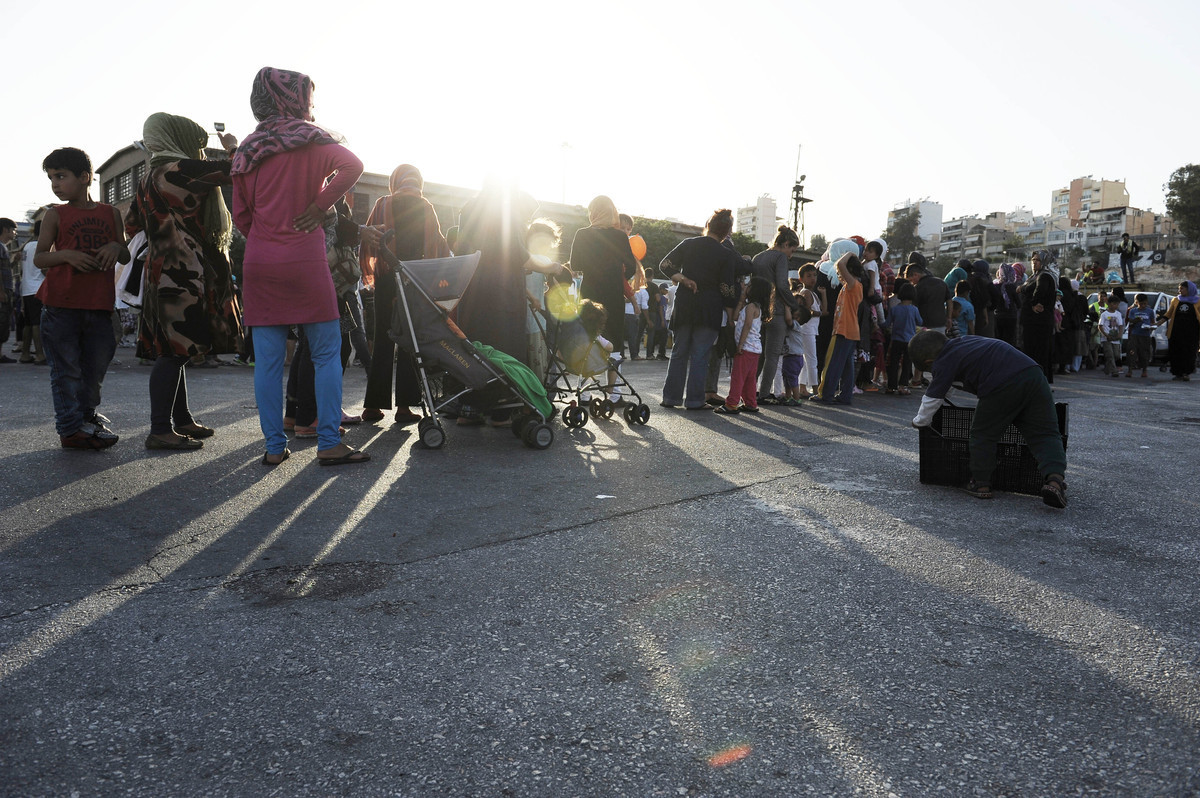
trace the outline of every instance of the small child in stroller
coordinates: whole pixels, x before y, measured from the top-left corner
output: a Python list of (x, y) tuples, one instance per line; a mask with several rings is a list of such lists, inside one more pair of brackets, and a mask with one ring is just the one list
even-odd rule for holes
[(584, 298), (579, 305), (579, 314), (576, 320), (561, 323), (558, 336), (558, 352), (569, 371), (585, 376), (591, 376), (599, 373), (609, 367), (609, 360), (615, 346), (600, 334), (604, 327), (606, 319), (606, 312), (603, 306)]

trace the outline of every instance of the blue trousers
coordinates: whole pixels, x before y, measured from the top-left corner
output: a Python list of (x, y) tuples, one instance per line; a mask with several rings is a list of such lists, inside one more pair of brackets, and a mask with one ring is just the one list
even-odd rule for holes
[(825, 372), (821, 382), (822, 388), (821, 398), (826, 401), (836, 401), (848, 405), (852, 403), (853, 390), (855, 381), (855, 356), (859, 342), (835, 335), (830, 350)]
[(705, 382), (709, 366), (709, 354), (718, 337), (718, 329), (699, 326), (682, 326), (674, 331), (674, 344), (668, 365), (666, 379), (663, 390), (663, 401), (667, 404), (678, 405), (682, 401), (686, 407), (703, 407), (705, 403)]
[(112, 323), (112, 311), (87, 310), (43, 306), (40, 324), (44, 350), (50, 366), (50, 379), (55, 415), (56, 432), (61, 436), (72, 435), (91, 419), (99, 403), (102, 382), (116, 349), (116, 343)]
[[(288, 440), (283, 429), (284, 392), (283, 377), (288, 325), (254, 327), (255, 363), (255, 392), (261, 426), (268, 454), (277, 455), (284, 451)], [(326, 450), (340, 444), (339, 427), (342, 415), (342, 371), (340, 359), (341, 335), (339, 321), (335, 320), (300, 325), (308, 340), (314, 367), (318, 422), (318, 450)]]

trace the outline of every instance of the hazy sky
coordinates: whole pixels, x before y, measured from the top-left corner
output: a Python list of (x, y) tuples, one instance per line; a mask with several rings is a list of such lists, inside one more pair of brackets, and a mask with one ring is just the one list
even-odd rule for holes
[(52, 148), (70, 145), (87, 149), (96, 166), (139, 136), (145, 116), (160, 110), (191, 117), (206, 126), (221, 120), (239, 137), (254, 129), (248, 101), (251, 79), (261, 65), (301, 70), (315, 79), (317, 121), (342, 133), (370, 171), (388, 173), (400, 162), (416, 163), (429, 181), (477, 188), (488, 173), (514, 176), (536, 197), (585, 205), (595, 194), (609, 194), (625, 212), (701, 223), (715, 207), (750, 205), (761, 192), (775, 196), (785, 217), (799, 152), (808, 196), (807, 235), (879, 234), (889, 209), (908, 198), (941, 201), (946, 217), (1022, 207), (1048, 212), (1051, 191), (1082, 175), (1126, 180), (1134, 206), (1164, 210), (1163, 185), (1175, 167), (1200, 160), (1196, 87), (1200, 85), (1195, 33), (1200, 27), (1200, 5), (1191, 0), (946, 2), (832, 2), (745, 0), (738, 2), (475, 2), (243, 2), (228, 4), (58, 2), (7, 4), (0, 214), (20, 219), (31, 208), (54, 200), (39, 164)]

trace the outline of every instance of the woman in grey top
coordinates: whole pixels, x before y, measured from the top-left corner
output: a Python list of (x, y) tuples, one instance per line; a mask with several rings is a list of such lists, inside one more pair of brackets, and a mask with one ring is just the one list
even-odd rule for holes
[(752, 261), (753, 274), (769, 281), (775, 288), (770, 320), (762, 326), (763, 352), (761, 378), (758, 393), (758, 404), (778, 404), (778, 399), (774, 396), (772, 384), (776, 377), (785, 347), (787, 331), (791, 322), (791, 312), (797, 308), (797, 302), (791, 291), (789, 276), (791, 255), (799, 246), (799, 239), (796, 233), (786, 226), (780, 226), (771, 247), (755, 256)]

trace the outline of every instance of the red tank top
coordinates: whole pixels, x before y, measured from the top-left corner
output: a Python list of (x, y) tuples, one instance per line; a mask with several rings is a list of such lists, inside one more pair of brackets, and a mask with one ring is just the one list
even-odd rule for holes
[[(45, 279), (36, 295), (43, 304), (52, 307), (94, 310), (113, 310), (115, 303), (114, 275), (112, 270), (97, 272), (79, 272), (67, 265), (59, 265), (45, 271)], [(123, 233), (117, 230), (113, 206), (98, 202), (92, 209), (74, 208), (66, 204), (55, 206), (58, 216), (58, 233), (54, 243), (54, 250), (74, 249), (93, 254), (102, 246), (112, 241), (124, 242)]]

